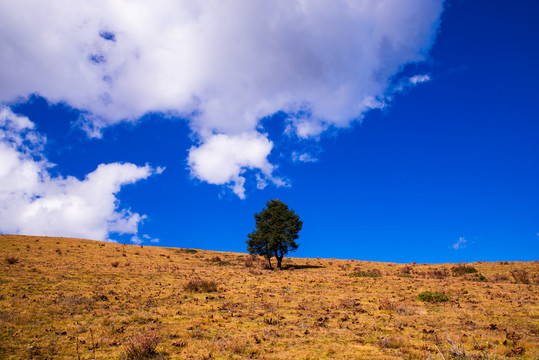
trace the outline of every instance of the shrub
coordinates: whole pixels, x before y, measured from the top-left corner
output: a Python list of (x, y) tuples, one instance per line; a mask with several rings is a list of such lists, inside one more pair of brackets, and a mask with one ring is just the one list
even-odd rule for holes
[(452, 272), (454, 276), (460, 276), (465, 274), (478, 273), (478, 271), (475, 267), (469, 266), (467, 266), (463, 264), (457, 266), (452, 268)]
[(5, 259), (5, 261), (9, 264), (15, 264), (19, 262), (19, 258), (14, 256), (7, 256)]
[(247, 255), (245, 258), (244, 262), (244, 266), (248, 268), (257, 267), (264, 267), (266, 264), (264, 260), (260, 257), (256, 255)]
[(483, 274), (479, 273), (480, 274), (475, 274), (475, 280), (478, 281), (487, 281), (487, 279)]
[(204, 280), (200, 279), (193, 279), (183, 286), (185, 291), (194, 292), (216, 292), (217, 290), (217, 284), (213, 281)]
[(381, 270), (375, 269), (374, 270), (356, 271), (349, 274), (349, 276), (356, 277), (378, 277), (382, 276)]
[(529, 277), (527, 271), (526, 271), (522, 269), (516, 269), (512, 271), (511, 270), (511, 275), (512, 275), (516, 283), (529, 284), (530, 282)]
[(430, 271), (425, 275), (430, 278), (441, 279), (446, 278), (448, 275), (448, 273), (446, 269), (435, 269)]
[(232, 263), (228, 261), (218, 261), (220, 262), (216, 262), (215, 265), (221, 266), (225, 266), (232, 265)]
[(198, 252), (197, 250), (193, 249), (182, 249), (182, 248), (177, 250), (178, 253), (182, 253), (183, 251), (183, 253), (194, 254)]
[(407, 273), (401, 273), (397, 274), (397, 277), (408, 278), (412, 278), (413, 276), (411, 274)]
[(112, 263), (111, 261), (111, 266), (115, 268), (119, 266), (119, 261), (113, 261)]
[(396, 349), (400, 348), (403, 344), (401, 340), (390, 336), (388, 336), (380, 339), (377, 343), (381, 348), (385, 348)]
[(254, 266), (255, 262), (253, 258), (255, 256), (251, 255), (250, 256), (246, 256), (244, 262), (244, 266), (248, 268), (250, 268)]
[(413, 269), (413, 267), (409, 265), (405, 265), (404, 267), (400, 269), (399, 274), (411, 274), (411, 273)]
[(135, 335), (126, 341), (125, 348), (125, 360), (138, 360), (151, 359), (156, 353), (156, 348), (161, 340), (157, 333), (153, 332), (147, 332), (149, 333)]
[(232, 264), (228, 261), (224, 261), (218, 256), (216, 256), (212, 258), (209, 260), (217, 265), (222, 266), (230, 265)]
[(446, 302), (450, 300), (444, 293), (436, 292), (424, 291), (426, 292), (423, 292), (418, 295), (418, 299), (419, 301), (436, 303), (437, 302)]
[(493, 275), (492, 280), (496, 282), (504, 281), (508, 281), (509, 279), (509, 277), (505, 274), (499, 274), (497, 273)]
[(395, 306), (390, 302), (388, 298), (384, 298), (380, 300), (380, 303), (379, 310), (386, 311), (393, 311), (395, 310)]

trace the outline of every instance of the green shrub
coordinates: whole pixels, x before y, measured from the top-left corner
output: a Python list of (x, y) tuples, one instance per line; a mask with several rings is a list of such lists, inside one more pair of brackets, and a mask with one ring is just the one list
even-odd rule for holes
[(475, 275), (475, 279), (478, 281), (487, 281), (487, 278), (482, 274), (480, 273)]
[(198, 251), (194, 249), (190, 249), (180, 248), (181, 249), (177, 249), (177, 253), (183, 253), (194, 254), (198, 252)]
[(460, 276), (465, 274), (478, 273), (478, 271), (475, 267), (463, 265), (458, 265), (460, 266), (453, 267), (452, 270), (454, 276)]
[(231, 262), (222, 260), (219, 256), (216, 256), (210, 259), (210, 261), (216, 265), (223, 266), (232, 265)]
[(354, 277), (378, 277), (382, 276), (381, 272), (378, 270), (376, 269), (374, 270), (356, 271), (349, 274), (349, 276)]
[(220, 262), (215, 262), (215, 265), (222, 266), (227, 266), (232, 265), (232, 263), (228, 261), (218, 261)]
[(396, 275), (397, 277), (408, 278), (412, 278), (413, 276), (411, 274), (407, 273), (400, 273)]
[(446, 302), (450, 300), (444, 293), (436, 292), (424, 291), (426, 292), (423, 292), (418, 295), (418, 299), (419, 301), (436, 303), (437, 302)]

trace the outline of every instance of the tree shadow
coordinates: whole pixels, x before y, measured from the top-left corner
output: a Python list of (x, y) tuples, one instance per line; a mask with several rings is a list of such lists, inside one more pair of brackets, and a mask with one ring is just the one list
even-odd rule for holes
[(318, 265), (305, 265), (283, 264), (282, 266), (282, 270), (291, 270), (308, 269), (325, 268), (324, 266)]

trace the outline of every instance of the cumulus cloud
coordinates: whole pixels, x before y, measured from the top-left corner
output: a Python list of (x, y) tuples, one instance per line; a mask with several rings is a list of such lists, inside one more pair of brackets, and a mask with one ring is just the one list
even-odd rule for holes
[(241, 174), (247, 169), (259, 169), (258, 180), (259, 188), (266, 185), (265, 178), (269, 179), (277, 185), (284, 185), (283, 180), (272, 176), (274, 166), (266, 159), (274, 144), (265, 136), (256, 132), (233, 135), (218, 134), (210, 137), (200, 146), (191, 148), (188, 161), (193, 177), (206, 181), (211, 184), (228, 185), (239, 198), (245, 198), (245, 178)]
[(42, 152), (46, 139), (34, 130), (34, 125), (28, 118), (18, 116), (5, 107), (0, 110), (0, 231), (7, 233), (48, 235), (87, 238), (99, 240), (108, 240), (109, 233), (136, 234), (140, 223), (145, 217), (128, 209), (120, 209), (116, 195), (124, 185), (131, 184), (148, 177), (155, 172), (149, 165), (141, 167), (131, 164), (101, 164), (83, 180), (72, 177), (51, 177), (48, 170), (52, 165), (43, 157)]
[(458, 241), (452, 245), (452, 247), (454, 250), (458, 250), (463, 248), (466, 247), (467, 240), (463, 237), (459, 237)]
[[(220, 165), (213, 158), (197, 156), (197, 150), (206, 146), (221, 134), (244, 145), (243, 135), (259, 131), (260, 120), (279, 111), (289, 113), (290, 131), (300, 139), (315, 138), (330, 127), (345, 127), (362, 118), (367, 111), (386, 106), (391, 90), (391, 80), (406, 64), (425, 60), (434, 39), (443, 7), (443, 0), (306, 1), (302, 0), (276, 1), (249, 0), (195, 1), (162, 0), (156, 3), (139, 0), (103, 0), (59, 1), (20, 0), (0, 2), (0, 102), (14, 102), (35, 92), (53, 102), (65, 102), (82, 111), (80, 125), (92, 136), (99, 136), (101, 129), (121, 121), (135, 121), (147, 112), (159, 112), (187, 118), (200, 144), (191, 149), (190, 159), (198, 158), (192, 170), (196, 177), (209, 183), (232, 184), (235, 194), (244, 194), (242, 171), (255, 168), (266, 176), (267, 162), (258, 162), (265, 168), (239, 166), (236, 160), (224, 160), (228, 164), (235, 163), (233, 175), (228, 171), (220, 175), (207, 167)], [(246, 151), (258, 151), (261, 140), (249, 142), (255, 147)], [(411, 78), (411, 84), (420, 84), (421, 78)], [(258, 139), (264, 135), (248, 135)]]

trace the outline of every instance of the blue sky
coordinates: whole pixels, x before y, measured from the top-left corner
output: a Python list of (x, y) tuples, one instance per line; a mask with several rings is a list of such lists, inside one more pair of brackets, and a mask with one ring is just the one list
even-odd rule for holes
[[(24, 21), (13, 20), (32, 5), (24, 0), (17, 4), (1, 4), (0, 87), (0, 199), (0, 233), (71, 236), (152, 245), (246, 252), (246, 235), (254, 229), (254, 215), (272, 198), (282, 199), (305, 221), (295, 256), (402, 262), (445, 262), (515, 260), (535, 260), (539, 252), (539, 128), (537, 112), (539, 47), (535, 44), (539, 26), (535, 18), (539, 7), (536, 1), (496, 2), (447, 1), (376, 2), (355, 10), (338, 1), (298, 7), (238, 1), (216, 8), (195, 2), (185, 9), (171, 1), (169, 9), (147, 9), (143, 16), (128, 3), (104, 14), (89, 1), (86, 14), (67, 7), (63, 14), (50, 3), (50, 19), (37, 21), (30, 15)], [(135, 27), (140, 15), (146, 21), (144, 30)], [(185, 23), (191, 25), (178, 32), (169, 30)], [(266, 18), (272, 18), (271, 27), (264, 26)]]

